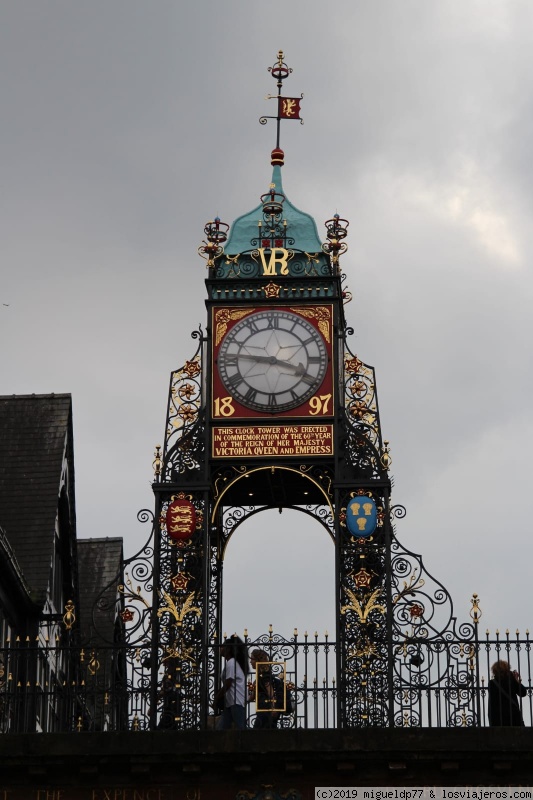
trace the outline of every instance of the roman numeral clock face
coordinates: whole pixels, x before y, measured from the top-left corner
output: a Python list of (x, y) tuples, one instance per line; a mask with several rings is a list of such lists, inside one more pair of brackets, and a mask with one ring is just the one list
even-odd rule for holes
[(325, 377), (328, 365), (328, 354), (322, 335), (312, 324), (302, 317), (289, 311), (271, 309), (249, 314), (234, 325), (223, 338), (218, 352), (217, 365), (220, 379), (229, 395), (245, 407), (259, 412), (276, 413), (287, 411), (303, 404), (317, 392)]

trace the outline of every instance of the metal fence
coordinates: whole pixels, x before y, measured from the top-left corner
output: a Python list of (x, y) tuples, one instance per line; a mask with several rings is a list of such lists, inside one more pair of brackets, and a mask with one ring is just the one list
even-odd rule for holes
[[(97, 647), (76, 645), (57, 636), (35, 641), (17, 639), (0, 647), (0, 731), (4, 733), (24, 732), (99, 731), (202, 728), (214, 726), (213, 698), (220, 683), (223, 644), (212, 644), (203, 652), (187, 653), (188, 661), (206, 673), (197, 685), (201, 687), (193, 697), (183, 691), (180, 661), (162, 659), (154, 670), (149, 647), (118, 645)], [(284, 680), (290, 707), (277, 715), (277, 728), (340, 728), (344, 703), (360, 703), (367, 706), (376, 700), (393, 708), (386, 724), (393, 718), (395, 727), (475, 727), (488, 725), (489, 684), (492, 663), (504, 660), (520, 673), (524, 696), (499, 698), (502, 705), (517, 704), (526, 727), (533, 724), (533, 694), (530, 637), (505, 634), (474, 641), (444, 639), (399, 643), (391, 645), (391, 664), (381, 683), (373, 680), (374, 691), (387, 696), (372, 698), (366, 690), (366, 671), (375, 670), (371, 657), (359, 668), (358, 696), (343, 697), (342, 671), (339, 679), (337, 644), (317, 635), (285, 639), (270, 632), (254, 640), (244, 638), (248, 652), (258, 647), (266, 652), (273, 668)], [(250, 699), (247, 703), (247, 726), (253, 728), (258, 714), (253, 684), (257, 675), (248, 673)]]

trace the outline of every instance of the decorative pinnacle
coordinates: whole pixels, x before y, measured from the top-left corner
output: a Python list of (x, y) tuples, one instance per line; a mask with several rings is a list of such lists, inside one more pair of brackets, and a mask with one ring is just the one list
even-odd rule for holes
[(286, 65), (284, 61), (284, 54), (282, 50), (279, 50), (277, 55), (278, 59), (276, 63), (271, 67), (268, 68), (268, 70), (277, 81), (277, 85), (279, 89), (281, 89), (283, 80), (287, 78), (289, 74), (291, 74), (293, 70)]
[(303, 97), (303, 92), (299, 98), (293, 97), (285, 97), (281, 95), (283, 82), (293, 71), (284, 61), (284, 53), (280, 49), (277, 56), (277, 62), (272, 66), (267, 69), (277, 81), (278, 94), (274, 95), (268, 94), (266, 97), (267, 101), (273, 99), (278, 101), (278, 108), (276, 116), (264, 116), (259, 119), (260, 124), (266, 124), (268, 119), (275, 119), (277, 122), (277, 131), (276, 146), (271, 155), (273, 165), (283, 165), (284, 161), (284, 156), (283, 152), (280, 148), (280, 121), (283, 119), (298, 119), (303, 125), (303, 120), (300, 116), (300, 101)]
[(392, 463), (392, 459), (390, 455), (389, 441), (384, 440), (384, 448), (380, 459), (382, 465), (386, 470), (390, 469)]
[(276, 192), (275, 184), (270, 184), (269, 192), (261, 195), (260, 199), (263, 207), (263, 214), (274, 217), (282, 213), (285, 197), (282, 193)]
[(207, 268), (214, 267), (214, 259), (222, 254), (224, 250), (223, 245), (227, 238), (227, 234), (229, 229), (229, 225), (221, 221), (219, 217), (215, 217), (214, 221), (207, 222), (204, 228), (204, 233), (206, 238), (198, 248), (198, 252), (201, 257), (207, 260)]
[(349, 224), (347, 220), (343, 219), (336, 213), (333, 218), (325, 222), (327, 240), (322, 246), (322, 250), (331, 257), (332, 266), (339, 270), (339, 257), (346, 252), (348, 248), (347, 244), (343, 241), (346, 237)]
[(156, 445), (154, 456), (154, 459), (152, 463), (156, 480), (158, 480), (161, 474), (162, 461), (161, 460), (161, 445)]

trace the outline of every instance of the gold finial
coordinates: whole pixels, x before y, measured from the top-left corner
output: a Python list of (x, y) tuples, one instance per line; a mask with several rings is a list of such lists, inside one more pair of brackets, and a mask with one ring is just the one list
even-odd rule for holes
[(390, 468), (392, 463), (392, 459), (390, 455), (389, 441), (384, 439), (384, 450), (381, 456), (381, 463), (384, 468), (388, 471)]
[(479, 599), (478, 594), (474, 592), (471, 600), (472, 606), (471, 605), (470, 615), (475, 625), (477, 625), (482, 615), (481, 610), (479, 606)]
[(161, 445), (156, 445), (154, 456), (154, 460), (152, 464), (154, 470), (154, 474), (157, 480), (161, 474)]
[(341, 218), (337, 212), (333, 217), (325, 222), (327, 240), (322, 246), (322, 250), (331, 257), (331, 262), (335, 272), (339, 273), (339, 260), (340, 256), (347, 252), (348, 247), (347, 243), (343, 241), (347, 236), (348, 220)]
[(66, 630), (71, 630), (76, 620), (75, 611), (75, 606), (71, 599), (65, 605), (65, 612), (63, 616), (63, 622), (65, 626)]
[(205, 259), (207, 268), (214, 268), (215, 264), (215, 259), (221, 256), (224, 252), (224, 244), (227, 240), (227, 236), (229, 229), (229, 225), (221, 221), (219, 217), (215, 217), (215, 219), (206, 223), (204, 227), (204, 232), (205, 238), (202, 242), (197, 251), (200, 256)]

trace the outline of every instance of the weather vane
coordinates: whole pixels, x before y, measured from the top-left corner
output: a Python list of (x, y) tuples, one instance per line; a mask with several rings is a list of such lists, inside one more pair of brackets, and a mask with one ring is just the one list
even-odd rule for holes
[(277, 81), (278, 93), (277, 95), (268, 94), (265, 99), (269, 100), (275, 98), (278, 102), (278, 109), (277, 116), (262, 116), (259, 120), (260, 124), (266, 124), (268, 119), (273, 119), (277, 120), (277, 128), (276, 149), (273, 154), (279, 151), (280, 157), (279, 163), (283, 163), (283, 154), (280, 148), (280, 123), (282, 119), (292, 120), (297, 119), (303, 125), (303, 120), (300, 116), (300, 102), (304, 95), (302, 93), (299, 98), (281, 96), (283, 81), (293, 72), (292, 68), (289, 68), (283, 60), (284, 55), (281, 49), (278, 53), (278, 61), (272, 66), (267, 69)]

